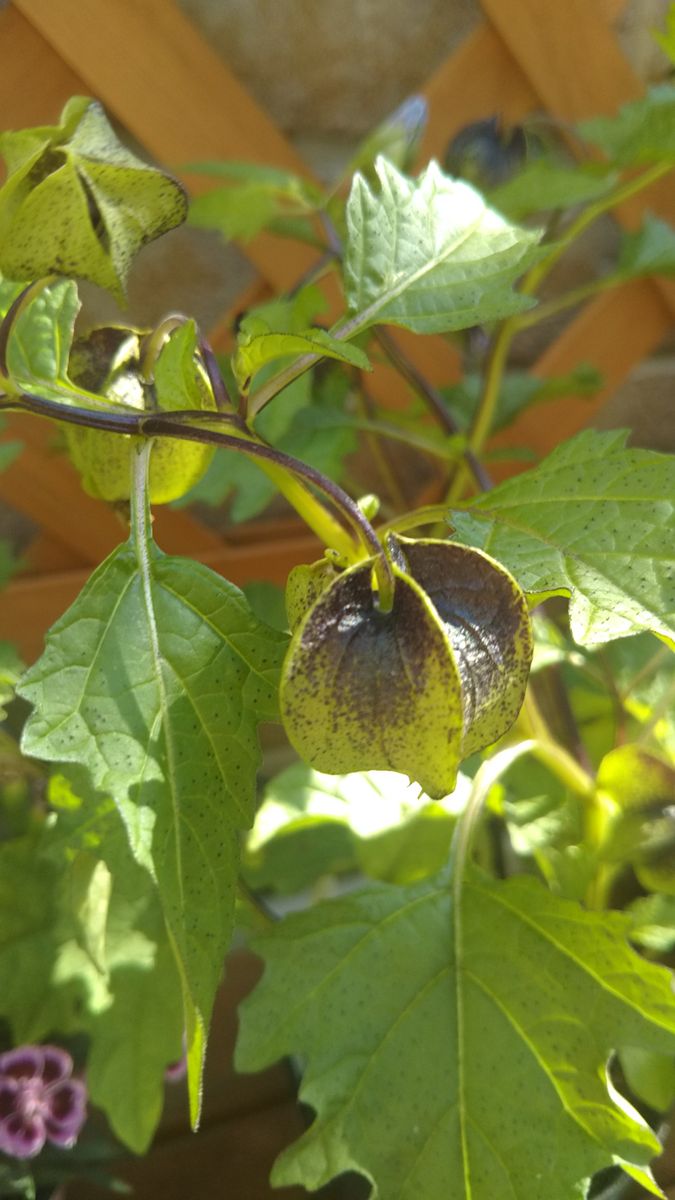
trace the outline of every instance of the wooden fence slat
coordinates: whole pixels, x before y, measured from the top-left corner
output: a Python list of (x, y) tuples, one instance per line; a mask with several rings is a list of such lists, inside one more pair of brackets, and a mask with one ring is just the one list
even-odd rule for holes
[(0, 10), (0, 44), (3, 50), (3, 64), (0, 76), (0, 107), (3, 129), (42, 124), (57, 115), (69, 97), (83, 90), (80, 77), (69, 67), (48, 43), (12, 4)]
[[(644, 86), (624, 56), (602, 12), (586, 0), (566, 0), (566, 4), (550, 4), (545, 0), (480, 0), (484, 9), (526, 74), (531, 80), (545, 108), (570, 122), (601, 114), (613, 115), (619, 107), (643, 94)], [(621, 224), (634, 228), (640, 212), (657, 205), (670, 216), (675, 210), (675, 182), (672, 175), (615, 212)], [(657, 288), (675, 314), (675, 286), (666, 280), (654, 278), (650, 286)], [(592, 47), (592, 54), (579, 53), (579, 46)]]
[[(34, 519), (60, 543), (79, 555), (81, 563), (96, 564), (119, 543), (123, 528), (111, 507), (90, 497), (83, 492), (76, 472), (64, 455), (54, 448), (55, 426), (50, 422), (31, 415), (12, 414), (7, 423), (8, 435), (23, 442), (23, 451), (0, 476), (0, 498)], [(167, 548), (172, 553), (213, 550), (220, 546), (220, 539), (183, 512), (159, 508), (156, 527), (161, 527)]]
[(611, 115), (621, 104), (638, 97), (643, 89), (620, 50), (603, 12), (588, 0), (565, 0), (564, 4), (551, 3), (547, 0), (480, 0), (483, 9), (531, 83), (546, 108), (554, 114), (571, 121), (602, 114)]

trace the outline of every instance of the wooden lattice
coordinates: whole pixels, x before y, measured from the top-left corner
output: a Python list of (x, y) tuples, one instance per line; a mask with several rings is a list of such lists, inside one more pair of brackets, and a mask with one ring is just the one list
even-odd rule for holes
[[(156, 160), (168, 163), (215, 157), (261, 161), (308, 174), (298, 154), (171, 0), (15, 0), (0, 12), (3, 70), (0, 76), (0, 111), (5, 129), (52, 121), (71, 94), (94, 94)], [(485, 21), (428, 81), (425, 91), (431, 113), (419, 164), (440, 152), (452, 133), (470, 121), (498, 111), (511, 123), (536, 108), (568, 121), (615, 110), (644, 89), (620, 52), (612, 28), (624, 0), (482, 0)], [(111, 510), (84, 495), (69, 462), (53, 452), (48, 422), (13, 416), (9, 436), (21, 438), (25, 451), (0, 478), (0, 498), (31, 518), (42, 531), (28, 550), (24, 572), (0, 595), (0, 628), (31, 657), (39, 650), (44, 630), (76, 595), (89, 571), (120, 539), (120, 525)], [(675, 286), (661, 279), (634, 281), (588, 302), (532, 368), (541, 377), (566, 373), (582, 361), (590, 361), (603, 373), (604, 389), (592, 400), (572, 397), (527, 411), (494, 442), (501, 446), (528, 444), (541, 455), (585, 425), (635, 366), (658, 345), (675, 321)], [(315, 554), (316, 542), (294, 521), (260, 522), (223, 540), (184, 511), (159, 510), (157, 536), (167, 552), (191, 554), (240, 583), (259, 578), (282, 580), (290, 566)], [(244, 248), (259, 277), (237, 307), (293, 284), (314, 255), (310, 249), (262, 234)], [(460, 366), (453, 347), (443, 337), (415, 337), (396, 331), (409, 356), (434, 384), (456, 380)], [(634, 228), (644, 207), (664, 215), (675, 211), (675, 187), (669, 179), (615, 214), (623, 226)], [(390, 368), (380, 367), (370, 384), (375, 397), (394, 404), (406, 386)], [(222, 345), (229, 320), (213, 333)], [(496, 474), (519, 469), (499, 463)]]

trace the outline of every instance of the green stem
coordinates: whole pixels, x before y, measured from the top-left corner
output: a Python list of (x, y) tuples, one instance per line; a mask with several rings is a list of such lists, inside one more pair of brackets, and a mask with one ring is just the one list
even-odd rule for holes
[(593, 280), (549, 301), (543, 303), (521, 314), (516, 319), (518, 332), (531, 327), (562, 311), (577, 305), (586, 299), (601, 293), (624, 282), (623, 277), (617, 274), (611, 274), (599, 279)]
[(653, 165), (645, 171), (620, 185), (611, 193), (585, 208), (569, 226), (563, 235), (552, 245), (549, 253), (529, 270), (524, 279), (520, 290), (523, 295), (533, 295), (554, 266), (568, 248), (597, 218), (659, 180), (672, 169), (672, 164), (660, 162)]
[[(352, 499), (338, 485), (310, 466), (258, 440), (255, 435), (242, 429), (232, 415), (199, 410), (148, 413), (128, 409), (123, 413), (110, 411), (106, 412), (62, 404), (24, 392), (18, 400), (0, 404), (0, 408), (17, 408), (62, 421), (118, 434), (150, 438), (167, 437), (219, 446), (247, 454), (261, 467), (264, 463), (271, 476), (302, 517), (319, 536), (337, 549), (342, 549), (351, 563), (373, 556), (373, 569), (377, 582), (379, 607), (384, 612), (389, 611), (393, 602), (394, 580), (393, 570), (383, 547), (370, 523)], [(343, 523), (336, 521), (312, 494), (312, 487), (324, 496), (339, 513)], [(225, 433), (203, 426), (226, 423), (237, 432)], [(337, 546), (332, 540), (333, 536), (340, 540)]]
[[(525, 275), (519, 290), (524, 296), (532, 296), (570, 245), (600, 216), (653, 184), (671, 170), (671, 163), (657, 163), (635, 177), (623, 183), (608, 195), (585, 208), (539, 262), (535, 263)], [(498, 330), (489, 360), (482, 397), (476, 411), (467, 439), (467, 451), (476, 457), (480, 455), (492, 428), (503, 377), (512, 341), (517, 332), (528, 323), (534, 323), (534, 318), (521, 314), (507, 318)], [(452, 505), (461, 497), (468, 483), (468, 470), (465, 460), (457, 468), (447, 493), (446, 504)]]

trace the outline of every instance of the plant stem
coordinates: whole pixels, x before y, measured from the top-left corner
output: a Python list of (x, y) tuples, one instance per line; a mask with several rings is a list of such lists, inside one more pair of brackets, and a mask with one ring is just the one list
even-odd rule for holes
[[(621, 184), (613, 192), (584, 209), (542, 259), (531, 267), (524, 277), (519, 290), (524, 296), (532, 296), (560, 258), (581, 233), (603, 214), (654, 183), (671, 170), (671, 163), (656, 163), (639, 175)], [(535, 318), (525, 314), (517, 314), (506, 319), (498, 329), (489, 359), (482, 396), (469, 432), (467, 453), (479, 456), (491, 431), (505, 369), (512, 340), (517, 332), (528, 324), (534, 324)], [(460, 498), (467, 484), (467, 465), (463, 463), (458, 466), (447, 493), (446, 501), (450, 506)], [(555, 310), (549, 305), (548, 316)]]
[[(450, 435), (457, 435), (462, 433), (448, 409), (441, 395), (426, 379), (408, 358), (385, 328), (381, 327), (375, 330), (375, 337), (389, 359), (401, 375), (409, 384), (415, 393), (422, 398), (439, 425)], [(487, 472), (468, 447), (464, 456), (479, 489), (487, 492), (492, 486), (492, 482)]]
[(574, 306), (589, 298), (621, 284), (623, 280), (620, 275), (614, 274), (590, 281), (560, 296), (543, 303), (521, 314), (516, 319), (518, 332), (531, 327), (545, 320), (558, 313)]
[(529, 270), (524, 279), (520, 291), (526, 295), (533, 295), (554, 266), (567, 249), (597, 218), (659, 180), (672, 169), (672, 164), (660, 162), (621, 184), (612, 192), (585, 208), (571, 224), (561, 237), (552, 245), (549, 253)]
[[(25, 409), (50, 418), (118, 434), (145, 437), (168, 437), (218, 446), (247, 454), (261, 465), (263, 461), (269, 472), (302, 517), (321, 539), (347, 555), (351, 562), (370, 556), (374, 557), (373, 569), (377, 578), (380, 609), (388, 612), (393, 601), (394, 578), (391, 565), (373, 527), (352, 499), (338, 485), (310, 466), (256, 439), (254, 434), (240, 431), (235, 435), (198, 426), (203, 424), (228, 422), (239, 428), (238, 417), (201, 410), (184, 410), (165, 413), (100, 411), (62, 404), (24, 392), (18, 399), (0, 407)], [(316, 501), (309, 490), (303, 484), (317, 490), (329, 500), (343, 520), (341, 525)]]

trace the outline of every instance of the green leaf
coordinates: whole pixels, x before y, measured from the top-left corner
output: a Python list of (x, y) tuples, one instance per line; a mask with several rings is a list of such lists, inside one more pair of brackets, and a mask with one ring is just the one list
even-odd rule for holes
[(277, 220), (313, 212), (322, 202), (323, 194), (316, 186), (294, 174), (280, 169), (254, 163), (232, 162), (205, 162), (187, 164), (183, 170), (228, 180), (228, 186), (213, 189), (191, 200), (189, 222), (196, 227), (216, 229), (226, 238), (249, 240), (264, 228), (269, 228)]
[(675, 160), (675, 87), (670, 84), (662, 84), (649, 89), (644, 96), (623, 106), (615, 117), (599, 117), (581, 122), (578, 128), (583, 138), (601, 148), (612, 161), (621, 166), (626, 166)]
[(523, 699), (532, 649), (527, 603), (512, 578), (490, 559), (452, 543), (398, 539), (392, 546), (395, 587), (391, 612), (380, 612), (372, 587), (373, 560), (348, 569), (321, 594), (295, 630), (284, 665), (280, 695), (283, 721), (290, 741), (299, 754), (316, 769), (337, 773), (376, 768), (405, 772), (435, 799), (453, 790), (460, 759), (498, 739), (514, 721)]
[[(601, 387), (602, 379), (599, 372), (588, 364), (581, 364), (565, 375), (540, 379), (526, 371), (515, 370), (505, 373), (500, 390), (496, 414), (491, 428), (495, 431), (508, 427), (522, 411), (536, 403), (544, 402), (557, 397), (570, 395), (581, 396), (592, 395)], [(467, 373), (458, 384), (441, 390), (452, 414), (461, 428), (467, 428), (477, 408), (483, 388), (483, 378), (475, 373)]]
[(675, 948), (675, 895), (657, 893), (636, 899), (628, 908), (627, 913), (631, 921), (629, 934), (632, 941), (658, 954), (668, 953)]
[(668, 274), (675, 271), (675, 230), (666, 222), (648, 213), (641, 228), (634, 233), (624, 233), (621, 242), (616, 273), (621, 280), (649, 274)]
[[(345, 458), (356, 449), (356, 432), (342, 415), (342, 408), (350, 380), (340, 371), (336, 370), (315, 381), (308, 373), (293, 381), (264, 408), (256, 422), (256, 430), (271, 444), (301, 460), (337, 481), (341, 479)], [(276, 485), (256, 464), (239, 453), (220, 451), (215, 457), (205, 477), (190, 494), (190, 500), (220, 505), (231, 494), (230, 519), (235, 522), (248, 520), (262, 512), (278, 493)]]
[(306, 1134), (277, 1160), (272, 1175), (273, 1186), (300, 1183), (312, 1191), (347, 1169), (366, 1175), (381, 1200), (446, 1200), (449, 1195), (489, 1200), (504, 1194), (522, 1200), (565, 1200), (584, 1191), (590, 1175), (615, 1162), (648, 1183), (645, 1166), (661, 1147), (643, 1120), (608, 1088), (607, 1061), (616, 1045), (633, 1045), (671, 1054), (675, 1046), (675, 1006), (669, 973), (641, 960), (625, 943), (626, 920), (617, 914), (595, 914), (555, 897), (529, 877), (494, 883), (473, 874), (466, 879), (459, 904), (442, 878), (409, 889), (381, 885), (292, 917), (254, 944), (268, 964), (263, 981), (243, 1006), (237, 1069), (257, 1070), (287, 1054), (299, 1055), (306, 1066), (300, 1096), (318, 1114)]
[(6, 362), (11, 381), (17, 387), (48, 399), (80, 399), (81, 395), (74, 387), (68, 376), (69, 357), (73, 339), (75, 320), (80, 309), (77, 285), (71, 280), (62, 279), (41, 290), (18, 314), (11, 327), (6, 350)]
[(310, 354), (337, 360), (362, 370), (371, 370), (369, 360), (360, 348), (335, 338), (321, 328), (311, 328), (295, 334), (279, 333), (261, 326), (259, 320), (253, 325), (249, 319), (244, 319), (238, 338), (238, 345), (233, 361), (233, 370), (242, 391), (247, 392), (254, 376), (267, 363), (283, 358)]
[(457, 812), (466, 797), (468, 781), (462, 779), (451, 800), (433, 802), (403, 775), (384, 771), (358, 772), (342, 776), (326, 775), (297, 762), (267, 784), (253, 829), (247, 839), (244, 866), (249, 884), (256, 889), (270, 887), (281, 892), (298, 892), (326, 874), (359, 869), (372, 877), (398, 883), (415, 881), (438, 871), (447, 859)]
[(27, 286), (23, 283), (17, 283), (10, 280), (6, 279), (0, 274), (0, 319), (4, 317), (14, 301)]
[(375, 164), (380, 187), (376, 193), (359, 174), (355, 177), (346, 210), (348, 235), (345, 257), (345, 280), (348, 303), (359, 329), (375, 323), (397, 324), (421, 333), (445, 332), (495, 320), (530, 307), (533, 301), (512, 291), (513, 285), (537, 254), (538, 233), (515, 227), (490, 208), (472, 186), (444, 175), (434, 161), (417, 180), (408, 180), (382, 158)]
[(58, 126), (0, 134), (0, 148), (8, 167), (8, 177), (0, 192), (0, 268), (9, 279), (30, 280), (53, 273), (83, 277), (109, 290), (123, 302), (128, 271), (139, 248), (185, 220), (186, 196), (178, 182), (142, 161), (120, 144), (99, 103), (77, 96), (65, 106)]
[(489, 203), (512, 220), (519, 220), (536, 213), (557, 209), (565, 209), (576, 205), (589, 203), (610, 193), (618, 180), (618, 173), (597, 162), (580, 165), (559, 163), (546, 158), (537, 158), (528, 162), (519, 173), (505, 183), (489, 192)]
[(646, 629), (675, 641), (675, 510), (670, 498), (675, 494), (675, 456), (652, 451), (625, 448), (626, 431), (599, 432), (588, 430), (557, 448), (538, 467), (502, 484), (462, 512), (453, 510), (452, 523), (460, 540), (479, 546), (505, 565), (528, 594), (561, 593), (570, 595), (570, 618), (573, 637), (581, 644), (599, 643)]
[(13, 698), (16, 685), (24, 667), (14, 646), (5, 641), (0, 641), (0, 720), (4, 720), (6, 714), (5, 707)]
[(72, 607), (49, 632), (44, 655), (23, 679), (19, 692), (36, 707), (24, 731), (24, 752), (49, 761), (81, 764), (89, 769), (94, 787), (111, 795), (121, 812), (134, 856), (155, 878), (182, 977), (189, 1041), (193, 1051), (192, 1116), (197, 1117), (200, 1052), (231, 931), (238, 831), (252, 820), (258, 757), (255, 723), (276, 717), (276, 680), (284, 636), (259, 624), (238, 589), (199, 564), (164, 556), (142, 532), (136, 539), (117, 549), (95, 572)]
[(155, 883), (132, 859), (119, 816), (112, 807), (91, 794), (84, 803), (77, 800), (37, 837), (21, 839), (3, 846), (0, 852), (3, 883), (0, 910), (0, 963), (12, 985), (3, 989), (0, 1011), (10, 1022), (17, 1041), (43, 1040), (57, 1032), (63, 1035), (85, 1032), (90, 1038), (86, 1080), (92, 1100), (105, 1111), (116, 1134), (137, 1153), (146, 1150), (162, 1111), (164, 1069), (180, 1055), (184, 1022), (179, 978), (167, 936)]
[(666, 30), (662, 32), (658, 30), (653, 30), (652, 33), (658, 44), (673, 64), (675, 64), (675, 6), (672, 1), (666, 15)]
[(672, 1056), (660, 1054), (633, 1047), (620, 1049), (619, 1055), (620, 1063), (628, 1085), (632, 1092), (657, 1112), (664, 1112), (670, 1108), (675, 1098), (675, 1062)]

